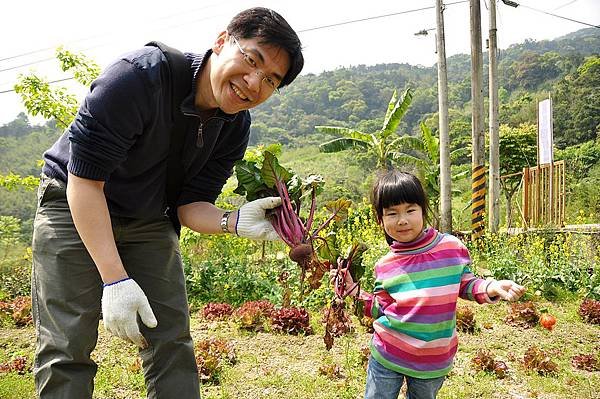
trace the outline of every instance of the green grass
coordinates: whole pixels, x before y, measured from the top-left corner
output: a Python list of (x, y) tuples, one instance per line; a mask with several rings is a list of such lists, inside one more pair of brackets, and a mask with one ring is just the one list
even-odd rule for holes
[[(440, 399), (455, 399), (478, 398), (484, 399), (521, 398), (555, 399), (562, 398), (599, 399), (600, 372), (588, 372), (575, 369), (571, 364), (571, 357), (582, 353), (591, 354), (600, 352), (600, 326), (583, 323), (577, 314), (578, 300), (557, 303), (539, 302), (538, 307), (547, 307), (559, 320), (552, 333), (539, 327), (522, 329), (507, 325), (504, 321), (508, 311), (508, 303), (479, 306), (469, 303), (475, 314), (477, 329), (474, 334), (459, 334), (460, 342), (454, 368), (439, 394)], [(237, 363), (224, 369), (220, 376), (221, 384), (202, 386), (203, 399), (249, 398), (333, 398), (346, 399), (361, 398), (364, 392), (365, 372), (359, 349), (368, 343), (369, 335), (357, 324), (357, 333), (337, 339), (331, 352), (326, 351), (322, 339), (323, 328), (319, 323), (320, 315), (314, 313), (311, 318), (315, 334), (307, 336), (290, 336), (267, 333), (251, 333), (240, 331), (231, 321), (205, 322), (195, 315), (192, 321), (192, 333), (195, 341), (211, 337), (223, 338), (233, 342), (236, 350)], [(119, 339), (110, 337), (100, 327), (100, 339), (94, 358), (100, 366), (96, 380), (95, 398), (110, 399), (143, 398), (145, 394), (142, 372), (136, 360), (136, 349), (128, 345), (123, 345)], [(8, 361), (18, 355), (25, 355), (31, 360), (34, 347), (34, 330), (30, 327), (24, 329), (0, 328), (0, 363)], [(0, 374), (0, 399), (23, 399), (34, 398), (32, 373), (22, 375), (11, 373)], [(559, 371), (556, 375), (544, 376), (523, 369), (521, 362), (526, 349), (533, 344), (546, 351), (558, 365)], [(496, 359), (505, 361), (510, 369), (505, 380), (473, 369), (471, 360), (479, 348), (489, 349)], [(335, 363), (340, 367), (342, 376), (338, 378), (324, 376), (319, 373), (319, 367)]]

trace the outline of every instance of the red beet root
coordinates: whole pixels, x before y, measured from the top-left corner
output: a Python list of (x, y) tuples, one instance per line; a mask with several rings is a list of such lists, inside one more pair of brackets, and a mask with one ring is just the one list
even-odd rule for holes
[(311, 258), (313, 251), (311, 244), (301, 244), (297, 246), (290, 249), (289, 255), (290, 259), (297, 263), (301, 264), (307, 262)]

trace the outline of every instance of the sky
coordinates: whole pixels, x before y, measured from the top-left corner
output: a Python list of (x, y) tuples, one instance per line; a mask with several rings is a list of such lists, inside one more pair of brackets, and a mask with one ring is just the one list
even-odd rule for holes
[[(71, 51), (81, 52), (104, 67), (121, 54), (157, 39), (183, 51), (201, 52), (208, 49), (236, 12), (255, 6), (269, 7), (280, 13), (298, 33), (304, 48), (305, 66), (302, 74), (317, 73), (342, 67), (388, 63), (406, 63), (414, 65), (432, 66), (436, 63), (435, 44), (435, 8), (435, 0), (271, 0), (259, 1), (237, 0), (144, 0), (107, 0), (91, 2), (87, 0), (22, 1), (4, 1), (1, 7), (0, 39), (0, 124), (8, 123), (25, 110), (18, 96), (11, 90), (19, 74), (35, 73), (51, 81), (70, 77), (59, 69), (54, 53), (56, 47), (62, 45)], [(523, 0), (518, 2), (521, 6), (513, 8), (497, 1), (498, 46), (502, 49), (528, 38), (538, 40), (552, 39), (589, 26), (533, 11), (530, 7), (594, 25), (600, 25), (600, 0)], [(446, 54), (470, 53), (469, 3), (458, 0), (446, 0), (445, 19)], [(483, 47), (488, 34), (488, 0), (481, 0)], [(72, 81), (58, 83), (83, 98), (87, 90)], [(416, 36), (415, 32), (431, 28), (428, 36)], [(341, 23), (360, 19), (368, 20), (345, 24)], [(32, 118), (33, 123), (41, 123), (41, 118)]]

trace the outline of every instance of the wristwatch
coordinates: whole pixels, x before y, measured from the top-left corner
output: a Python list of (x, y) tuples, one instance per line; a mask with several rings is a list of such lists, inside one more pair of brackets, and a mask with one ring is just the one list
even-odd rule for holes
[(226, 233), (231, 233), (228, 227), (228, 221), (232, 211), (226, 211), (222, 216), (220, 223), (220, 226), (223, 232)]

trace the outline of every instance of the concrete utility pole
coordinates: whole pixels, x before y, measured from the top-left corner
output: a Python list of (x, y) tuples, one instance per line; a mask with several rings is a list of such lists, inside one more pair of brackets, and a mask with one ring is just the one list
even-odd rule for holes
[(472, 237), (474, 240), (482, 236), (485, 227), (483, 220), (485, 209), (485, 166), (484, 155), (485, 155), (483, 86), (481, 26), (481, 21), (480, 0), (470, 0), (471, 66), (472, 124), (472, 195), (471, 214)]
[(496, 0), (490, 0), (489, 11), (489, 46), (488, 50), (489, 58), (489, 143), (489, 184), (490, 188), (489, 201), (489, 230), (493, 233), (497, 233), (499, 229), (499, 220), (500, 216), (499, 209), (500, 183), (499, 158), (499, 122), (498, 118), (499, 110), (498, 87), (497, 76), (498, 71), (497, 64), (497, 40), (496, 17)]
[(452, 231), (452, 213), (451, 190), (451, 177), (449, 141), (448, 98), (447, 67), (446, 63), (445, 44), (444, 21), (443, 16), (444, 6), (442, 0), (436, 0), (436, 10), (437, 36), (436, 40), (438, 60), (438, 92), (439, 114), (440, 163), (440, 197), (441, 231), (451, 233)]

